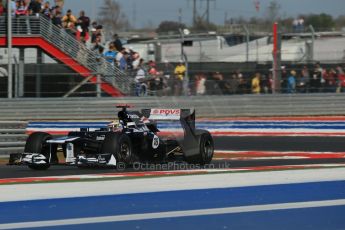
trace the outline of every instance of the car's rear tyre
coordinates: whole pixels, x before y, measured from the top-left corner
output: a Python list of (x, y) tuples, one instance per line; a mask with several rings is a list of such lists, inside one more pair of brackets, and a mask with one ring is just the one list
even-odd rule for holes
[(190, 164), (200, 164), (202, 165), (209, 164), (212, 160), (214, 152), (214, 142), (212, 137), (210, 133), (206, 130), (197, 130), (196, 132), (195, 141), (197, 149), (193, 148), (192, 147), (191, 153), (189, 156), (188, 153), (185, 157), (187, 162)]
[[(24, 152), (27, 153), (39, 153), (45, 156), (49, 162), (50, 154), (50, 148), (49, 144), (46, 143), (46, 141), (52, 139), (52, 137), (50, 134), (42, 132), (37, 132), (32, 134), (28, 137), (28, 138), (25, 145)], [(46, 164), (30, 164), (27, 166), (31, 169), (36, 170), (45, 170), (49, 168), (51, 163), (47, 162)]]
[(116, 158), (117, 164), (122, 164), (121, 168), (122, 167), (124, 166), (126, 167), (130, 165), (134, 162), (135, 158), (135, 155), (133, 149), (133, 145), (130, 138), (127, 134), (121, 133), (108, 133), (106, 136), (101, 148), (101, 153), (104, 154), (111, 154)]

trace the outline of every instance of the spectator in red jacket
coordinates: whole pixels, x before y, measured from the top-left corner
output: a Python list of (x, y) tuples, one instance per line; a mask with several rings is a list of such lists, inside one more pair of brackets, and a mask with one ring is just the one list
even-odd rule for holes
[(337, 75), (335, 69), (334, 70), (333, 68), (328, 71), (325, 71), (323, 74), (323, 78), (325, 81), (325, 87), (324, 91), (327, 92), (333, 92), (333, 94), (336, 90), (337, 84), (337, 80), (336, 82)]
[(16, 13), (15, 11), (16, 16), (23, 16), (28, 15), (28, 5), (27, 7), (24, 1), (25, 0), (21, 0), (17, 2), (17, 6)]
[(335, 69), (337, 70), (338, 84), (340, 90), (338, 91), (342, 92), (345, 92), (345, 75), (343, 69), (339, 66)]
[(6, 10), (1, 0), (0, 3), (0, 16), (3, 16), (5, 14)]

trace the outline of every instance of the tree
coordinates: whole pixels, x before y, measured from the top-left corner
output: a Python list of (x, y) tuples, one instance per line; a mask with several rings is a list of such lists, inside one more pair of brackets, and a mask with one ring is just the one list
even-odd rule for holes
[(98, 23), (102, 25), (103, 25), (106, 37), (110, 37), (110, 36), (118, 31), (129, 28), (129, 22), (126, 15), (122, 12), (121, 11), (121, 5), (115, 0), (104, 0), (103, 4), (104, 5), (100, 7), (100, 10), (98, 16)]
[(311, 25), (313, 26), (315, 30), (319, 31), (324, 30), (332, 30), (335, 26), (335, 22), (332, 16), (324, 13), (320, 14), (313, 14), (305, 16), (304, 17), (306, 26), (307, 25)]
[(280, 5), (277, 1), (273, 0), (275, 1), (271, 1), (267, 9), (267, 17), (268, 21), (272, 23), (276, 21), (277, 20), (278, 20), (280, 13), (281, 6)]
[(335, 21), (335, 22), (337, 29), (341, 29), (345, 28), (345, 15), (340, 15)]
[(194, 31), (203, 32), (215, 30), (217, 30), (217, 26), (215, 24), (211, 23), (209, 23), (201, 17), (197, 17), (196, 19), (195, 26), (194, 24), (193, 29)]
[(156, 30), (157, 33), (166, 33), (171, 32), (178, 33), (179, 29), (187, 28), (185, 24), (173, 21), (162, 21)]

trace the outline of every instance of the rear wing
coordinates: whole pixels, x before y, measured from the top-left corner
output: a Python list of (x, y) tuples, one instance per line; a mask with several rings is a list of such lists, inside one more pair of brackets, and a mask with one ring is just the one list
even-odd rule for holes
[(181, 124), (187, 136), (188, 135), (192, 134), (193, 136), (195, 132), (195, 110), (193, 109), (159, 109), (155, 108), (153, 109), (143, 109), (142, 111), (142, 115), (147, 118), (151, 121), (155, 122), (158, 121), (180, 121)]

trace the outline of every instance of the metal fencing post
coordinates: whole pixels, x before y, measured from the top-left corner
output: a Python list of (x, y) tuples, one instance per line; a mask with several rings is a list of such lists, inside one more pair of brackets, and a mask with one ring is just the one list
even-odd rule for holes
[(272, 67), (273, 72), (273, 76), (274, 84), (273, 93), (280, 93), (281, 91), (281, 35), (278, 30), (278, 23), (274, 23), (273, 28), (273, 69)]
[(37, 57), (36, 64), (37, 62), (36, 69), (36, 76), (35, 83), (36, 97), (41, 97), (42, 87), (41, 89), (42, 80), (41, 69), (43, 62), (43, 51), (41, 49), (37, 49)]
[(24, 65), (24, 60), (20, 60), (19, 63), (19, 68), (18, 85), (18, 93), (17, 91), (18, 97), (23, 97), (24, 95), (24, 67), (25, 63)]
[(7, 30), (7, 34), (8, 52), (8, 98), (12, 98), (13, 96), (12, 88), (13, 86), (13, 79), (12, 60), (12, 9), (11, 4), (12, 4), (11, 0), (7, 0), (7, 26), (8, 26)]
[(179, 30), (181, 38), (181, 58), (184, 62), (185, 66), (186, 69), (184, 78), (183, 79), (183, 92), (184, 96), (188, 96), (189, 92), (189, 74), (188, 67), (189, 69), (188, 63), (188, 59), (186, 53), (184, 51), (184, 46), (185, 36), (184, 38), (185, 33), (184, 30), (180, 29)]
[(100, 98), (101, 96), (101, 74), (98, 72), (96, 76), (97, 76), (96, 85), (96, 90), (97, 98)]
[(14, 95), (14, 98), (17, 98), (18, 96), (18, 89), (19, 73), (19, 63), (16, 57), (16, 56), (13, 57), (14, 61), (14, 93), (13, 91)]
[(246, 62), (249, 62), (249, 48), (250, 36), (249, 31), (246, 25), (243, 25), (243, 28), (246, 34)]
[(311, 30), (312, 36), (312, 42), (310, 55), (311, 59), (311, 61), (314, 61), (314, 52), (315, 36), (315, 31), (313, 26), (311, 25), (309, 25), (309, 29)]

